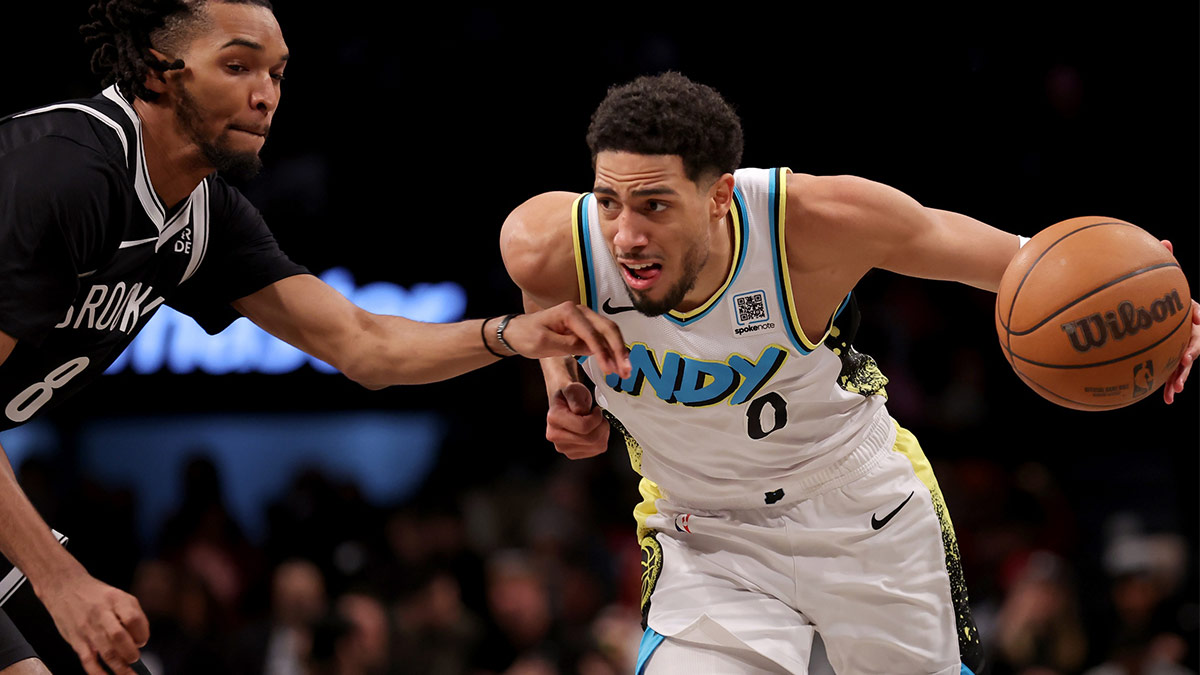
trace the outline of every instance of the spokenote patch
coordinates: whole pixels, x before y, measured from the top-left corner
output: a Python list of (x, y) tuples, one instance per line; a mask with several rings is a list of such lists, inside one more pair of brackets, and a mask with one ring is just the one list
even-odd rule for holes
[(733, 335), (739, 338), (774, 329), (776, 325), (771, 319), (768, 298), (765, 290), (760, 289), (732, 296), (730, 303)]

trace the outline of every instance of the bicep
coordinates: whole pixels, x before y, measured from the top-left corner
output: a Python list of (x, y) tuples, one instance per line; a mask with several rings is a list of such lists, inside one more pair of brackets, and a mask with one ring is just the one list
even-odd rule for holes
[(802, 207), (810, 216), (808, 230), (813, 242), (822, 242), (831, 259), (844, 259), (846, 266), (864, 273), (872, 267), (915, 277), (954, 281), (994, 291), (1008, 263), (1019, 248), (1018, 238), (965, 215), (926, 207), (901, 191), (886, 185), (855, 177), (810, 178), (804, 184), (807, 188)]

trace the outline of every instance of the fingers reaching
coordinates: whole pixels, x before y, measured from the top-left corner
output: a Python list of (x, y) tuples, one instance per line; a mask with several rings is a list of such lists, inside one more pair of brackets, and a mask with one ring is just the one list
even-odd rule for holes
[(566, 302), (552, 308), (514, 318), (510, 325), (509, 340), (520, 354), (530, 358), (539, 358), (584, 354), (594, 356), (605, 373), (617, 373), (627, 378), (631, 371), (628, 359), (628, 353), (619, 329), (613, 322), (582, 306)]
[(1200, 356), (1200, 303), (1192, 300), (1192, 326), (1191, 337), (1180, 359), (1180, 364), (1167, 380), (1163, 387), (1164, 402), (1169, 405), (1174, 402), (1175, 395), (1183, 391), (1186, 382), (1196, 358)]

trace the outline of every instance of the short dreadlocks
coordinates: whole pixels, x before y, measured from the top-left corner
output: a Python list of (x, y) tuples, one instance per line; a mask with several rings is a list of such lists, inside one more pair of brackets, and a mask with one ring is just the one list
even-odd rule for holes
[(713, 88), (694, 82), (676, 71), (654, 76), (643, 76), (627, 84), (611, 88), (592, 116), (587, 138), (594, 165), (597, 154), (602, 151), (621, 151), (647, 155), (674, 155), (681, 157), (687, 178), (698, 183), (702, 175), (732, 173), (739, 167), (743, 149), (743, 136), (740, 120), (729, 104)]
[(95, 48), (90, 61), (93, 72), (101, 76), (103, 87), (115, 83), (125, 96), (154, 101), (159, 95), (145, 87), (145, 79), (152, 69), (161, 72), (182, 69), (185, 63), (178, 58), (173, 62), (160, 61), (148, 51), (153, 47), (167, 53), (176, 53), (197, 20), (203, 18), (203, 6), (209, 1), (215, 1), (257, 5), (273, 9), (269, 0), (96, 0), (88, 10), (90, 21), (79, 28), (87, 45)]

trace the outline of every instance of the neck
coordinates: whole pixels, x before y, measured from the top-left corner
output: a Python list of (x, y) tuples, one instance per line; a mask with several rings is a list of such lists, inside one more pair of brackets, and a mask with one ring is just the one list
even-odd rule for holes
[(733, 244), (734, 236), (731, 216), (727, 214), (710, 228), (710, 245), (707, 259), (697, 276), (695, 284), (677, 310), (687, 312), (699, 307), (710, 299), (721, 287), (728, 277), (733, 261)]
[(169, 208), (184, 200), (213, 169), (205, 159), (198, 145), (181, 128), (173, 111), (167, 104), (146, 102), (141, 99), (134, 99), (133, 106), (141, 121), (143, 142), (147, 169), (153, 188), (164, 204)]

